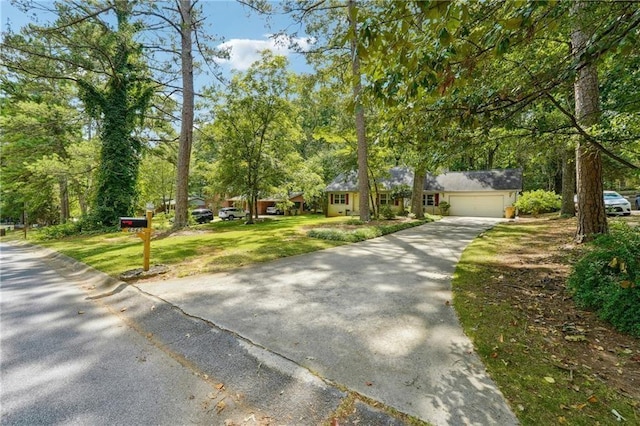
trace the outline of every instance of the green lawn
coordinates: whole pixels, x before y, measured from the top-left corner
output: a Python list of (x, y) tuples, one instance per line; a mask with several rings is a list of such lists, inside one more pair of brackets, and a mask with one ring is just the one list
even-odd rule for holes
[[(329, 218), (316, 214), (294, 216), (276, 216), (258, 219), (253, 225), (246, 225), (243, 220), (225, 221), (217, 220), (207, 224), (195, 225), (178, 232), (169, 232), (170, 223), (159, 216), (154, 222), (154, 232), (151, 243), (150, 265), (160, 264), (170, 266), (170, 275), (183, 276), (224, 271), (242, 266), (315, 251), (376, 237), (432, 221), (435, 217), (428, 217), (423, 220), (413, 220), (403, 217), (366, 223), (350, 217), (337, 217)], [(143, 261), (143, 242), (135, 233), (117, 232), (97, 234), (87, 234), (63, 237), (65, 225), (28, 231), (28, 241), (50, 248), (89, 265), (112, 276), (117, 277), (124, 272), (141, 268)], [(9, 232), (2, 240), (20, 240), (24, 239), (22, 231)]]
[[(319, 250), (344, 244), (344, 242), (323, 240), (307, 237), (307, 230), (314, 227), (338, 224), (347, 221), (346, 217), (328, 218), (318, 215), (291, 216), (267, 218), (253, 225), (245, 225), (243, 221), (223, 221), (217, 220), (208, 224), (198, 225), (177, 233), (154, 233), (151, 244), (151, 265), (162, 264), (170, 266), (172, 273), (178, 276), (223, 271), (241, 266)], [(142, 267), (143, 247), (142, 240), (132, 233), (121, 232), (95, 235), (85, 235), (70, 237), (59, 240), (41, 240), (36, 232), (30, 230), (29, 241), (48, 247), (87, 264), (112, 276), (117, 276), (125, 271)]]

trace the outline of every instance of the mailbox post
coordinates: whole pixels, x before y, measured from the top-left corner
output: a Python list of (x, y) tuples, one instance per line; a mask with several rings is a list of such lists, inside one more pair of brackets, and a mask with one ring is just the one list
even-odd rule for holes
[(120, 217), (120, 226), (123, 232), (129, 232), (129, 230), (137, 230), (136, 235), (143, 240), (143, 269), (145, 272), (149, 270), (150, 256), (150, 242), (152, 230), (153, 204), (148, 204), (147, 206), (146, 217)]
[(149, 270), (150, 256), (150, 243), (152, 227), (151, 228), (153, 212), (154, 211), (147, 209), (146, 213), (147, 227), (144, 228), (141, 233), (142, 235), (138, 234), (143, 240), (144, 244), (143, 255), (143, 269), (145, 272)]

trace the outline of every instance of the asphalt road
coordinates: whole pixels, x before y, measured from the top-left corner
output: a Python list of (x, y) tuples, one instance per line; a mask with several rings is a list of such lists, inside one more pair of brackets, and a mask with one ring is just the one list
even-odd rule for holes
[(95, 425), (210, 424), (220, 420), (217, 406), (219, 390), (214, 382), (185, 367), (132, 328), (110, 308), (98, 300), (87, 300), (87, 293), (76, 283), (72, 283), (42, 262), (37, 253), (25, 247), (17, 247), (1, 244), (0, 249), (0, 375), (0, 423), (4, 425), (71, 424)]

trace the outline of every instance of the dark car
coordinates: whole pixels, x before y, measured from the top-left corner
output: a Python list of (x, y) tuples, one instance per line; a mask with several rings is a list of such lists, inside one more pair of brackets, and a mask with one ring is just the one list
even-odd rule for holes
[(640, 210), (640, 194), (637, 194), (635, 200), (635, 204), (636, 210)]
[(209, 222), (214, 219), (214, 215), (212, 211), (210, 209), (200, 208), (201, 209), (196, 209), (191, 212), (191, 214), (194, 219), (197, 223), (205, 223)]

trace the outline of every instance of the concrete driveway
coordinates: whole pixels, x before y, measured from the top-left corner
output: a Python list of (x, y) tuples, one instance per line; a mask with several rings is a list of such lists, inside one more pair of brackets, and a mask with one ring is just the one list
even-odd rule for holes
[(472, 345), (461, 329), (456, 314), (451, 305), (450, 281), (461, 252), (473, 238), (496, 223), (497, 219), (448, 217), (443, 220), (364, 242), (280, 260), (227, 273), (137, 284), (141, 290), (165, 300), (189, 314), (206, 320), (241, 337), (251, 343), (303, 366), (329, 383), (345, 387), (408, 414), (437, 425), (479, 424), (517, 424), (515, 418), (474, 352)]

